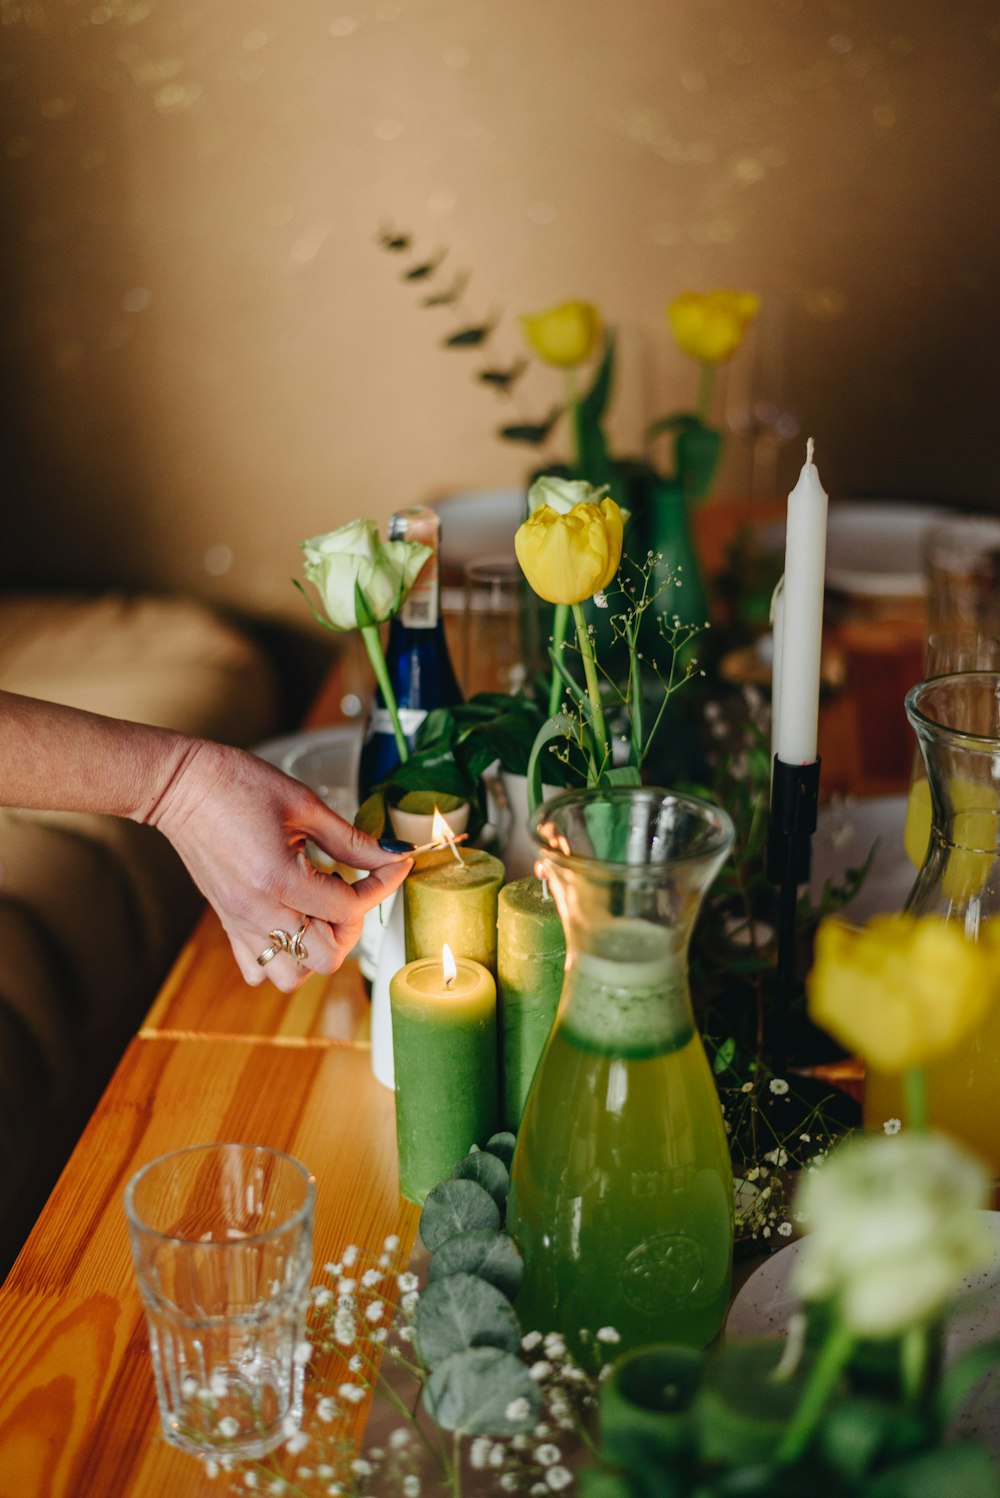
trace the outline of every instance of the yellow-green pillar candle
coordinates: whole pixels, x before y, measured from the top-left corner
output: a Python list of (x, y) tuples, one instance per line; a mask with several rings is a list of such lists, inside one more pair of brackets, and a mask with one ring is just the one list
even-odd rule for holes
[(539, 879), (529, 876), (503, 886), (499, 895), (497, 966), (499, 1024), (501, 1045), (503, 1127), (516, 1133), (541, 1051), (551, 1029), (561, 991), (565, 958), (565, 937), (555, 903)]
[(405, 951), (407, 963), (423, 957), (439, 961), (443, 944), (447, 943), (455, 956), (478, 962), (495, 974), (496, 966), (498, 893), (505, 877), (503, 862), (482, 850), (459, 848), (459, 862), (450, 850), (423, 858), (404, 883)]
[(400, 1192), (409, 1200), (421, 1205), (434, 1185), (449, 1176), (454, 1165), (475, 1144), (482, 1144), (497, 1130), (499, 1114), (496, 1027), (496, 988), (492, 974), (477, 962), (457, 958), (455, 975), (449, 982), (440, 951), (436, 958), (419, 959), (400, 969), (390, 982)]

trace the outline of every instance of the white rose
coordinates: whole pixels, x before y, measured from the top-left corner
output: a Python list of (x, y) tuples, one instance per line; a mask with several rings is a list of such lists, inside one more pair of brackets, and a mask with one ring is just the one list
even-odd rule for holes
[(909, 1130), (896, 1137), (871, 1136), (847, 1142), (807, 1174), (796, 1200), (796, 1215), (808, 1231), (793, 1269), (793, 1289), (805, 1300), (833, 1300), (841, 1318), (858, 1336), (882, 1338), (898, 1335), (909, 1327), (930, 1324), (944, 1311), (967, 1275), (992, 1263), (996, 1251), (980, 1209), (988, 1199), (989, 1177), (980, 1162), (944, 1135)]
[(544, 475), (533, 481), (528, 494), (528, 508), (530, 514), (543, 505), (547, 505), (560, 514), (568, 514), (578, 503), (598, 503), (607, 496), (608, 491), (606, 486), (598, 488), (583, 480), (571, 480), (551, 475)]
[(398, 611), (431, 551), (424, 544), (402, 540), (382, 542), (374, 521), (356, 520), (336, 530), (301, 542), (305, 575), (315, 587), (327, 620), (334, 629), (343, 631), (377, 624), (392, 618)]

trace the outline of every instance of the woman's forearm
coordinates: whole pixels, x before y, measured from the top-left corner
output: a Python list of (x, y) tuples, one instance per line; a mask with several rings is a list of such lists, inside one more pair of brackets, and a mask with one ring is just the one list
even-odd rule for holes
[(196, 748), (198, 742), (173, 731), (106, 717), (6, 692), (0, 692), (0, 805), (41, 810), (71, 810), (114, 814), (143, 822), (150, 820), (164, 791)]

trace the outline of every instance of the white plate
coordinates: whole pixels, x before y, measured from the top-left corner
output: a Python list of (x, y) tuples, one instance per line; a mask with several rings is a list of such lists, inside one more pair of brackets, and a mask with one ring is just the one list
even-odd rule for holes
[(906, 857), (903, 844), (907, 797), (900, 795), (855, 799), (839, 799), (820, 808), (817, 829), (812, 842), (811, 897), (818, 902), (826, 878), (840, 878), (847, 869), (861, 867), (874, 845), (875, 851), (871, 867), (859, 893), (842, 908), (852, 923), (862, 924), (874, 915), (899, 912), (912, 888), (917, 873)]
[[(872, 500), (833, 502), (829, 509), (825, 578), (829, 588), (855, 596), (888, 597), (920, 597), (925, 591), (921, 545), (928, 529), (954, 512), (933, 506)], [(784, 545), (784, 523), (761, 529), (760, 540), (767, 549), (781, 551)]]
[(441, 519), (441, 544), (443, 568), (449, 580), (461, 581), (463, 567), (476, 558), (487, 556), (513, 556), (513, 536), (524, 517), (526, 498), (525, 487), (507, 487), (477, 490), (455, 494), (433, 504)]
[(360, 725), (322, 727), (301, 731), (273, 739), (254, 747), (251, 751), (258, 757), (279, 768), (284, 768), (285, 762), (293, 753), (305, 748), (317, 748), (329, 746), (342, 752), (351, 777), (351, 784), (356, 776), (356, 765), (362, 734)]
[[(795, 1241), (778, 1251), (755, 1270), (735, 1296), (725, 1326), (726, 1337), (757, 1337), (784, 1333), (791, 1316), (799, 1307), (790, 1287), (791, 1271), (803, 1243)], [(978, 1343), (1000, 1336), (1000, 1212), (985, 1212), (987, 1224), (995, 1245), (995, 1259), (989, 1268), (963, 1280), (954, 1316), (950, 1317), (944, 1357), (950, 1361)], [(952, 1432), (978, 1436), (988, 1443), (996, 1455), (1000, 1450), (1000, 1409), (996, 1403), (1000, 1392), (1000, 1369), (991, 1372), (978, 1391), (977, 1408), (964, 1410), (953, 1423)]]

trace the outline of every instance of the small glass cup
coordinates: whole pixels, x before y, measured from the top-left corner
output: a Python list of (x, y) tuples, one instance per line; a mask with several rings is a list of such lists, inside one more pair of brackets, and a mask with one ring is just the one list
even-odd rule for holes
[[(285, 773), (307, 785), (332, 810), (348, 822), (353, 822), (358, 807), (357, 782), (357, 764), (360, 745), (360, 731), (355, 727), (325, 729), (322, 738), (308, 737), (287, 752), (281, 762), (281, 768)], [(305, 850), (310, 862), (323, 873), (337, 872), (351, 883), (357, 878), (357, 871), (338, 863), (312, 841), (308, 841)]]
[(927, 587), (929, 631), (933, 633), (966, 629), (988, 636), (1000, 637), (1000, 516), (958, 515), (929, 528), (923, 543), (924, 569)]
[(125, 1203), (140, 1294), (145, 1305), (163, 1434), (168, 1442), (202, 1458), (258, 1459), (281, 1443), (301, 1420), (305, 1364), (304, 1333), (311, 1262), (315, 1180), (306, 1167), (286, 1153), (236, 1142), (189, 1147), (163, 1156), (140, 1168), (126, 1187)]
[(491, 556), (473, 559), (464, 567), (462, 684), (466, 697), (485, 691), (509, 694), (516, 692), (524, 682), (526, 669), (521, 632), (522, 598), (522, 574), (514, 556)]

